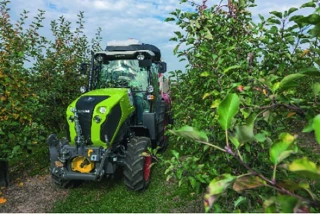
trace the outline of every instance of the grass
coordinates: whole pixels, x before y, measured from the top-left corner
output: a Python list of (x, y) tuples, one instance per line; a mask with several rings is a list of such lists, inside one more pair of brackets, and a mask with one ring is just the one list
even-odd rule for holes
[(165, 167), (158, 164), (155, 164), (152, 169), (151, 181), (149, 187), (143, 192), (138, 193), (128, 190), (124, 184), (121, 172), (117, 174), (113, 180), (104, 180), (100, 182), (87, 182), (75, 189), (70, 190), (68, 196), (65, 198), (56, 202), (53, 209), (49, 212), (70, 212), (74, 213), (78, 212), (89, 213), (93, 212), (98, 213), (102, 212), (107, 213), (111, 212), (114, 213), (136, 212), (143, 213), (147, 212), (150, 213), (159, 212), (163, 213), (174, 212), (203, 212), (202, 203), (202, 198), (193, 194), (188, 185), (184, 184), (178, 187), (176, 183), (170, 183), (166, 181), (166, 175), (164, 175)]

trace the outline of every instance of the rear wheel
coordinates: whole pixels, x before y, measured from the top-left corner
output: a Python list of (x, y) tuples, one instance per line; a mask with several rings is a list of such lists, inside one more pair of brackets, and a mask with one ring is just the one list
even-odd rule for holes
[(125, 162), (124, 173), (124, 181), (127, 187), (132, 190), (136, 191), (140, 191), (144, 190), (148, 187), (150, 180), (151, 171), (150, 167), (152, 162), (152, 156), (142, 156), (143, 151), (148, 153), (148, 148), (151, 148), (151, 142), (149, 138), (145, 137), (133, 137), (130, 142), (127, 146), (127, 153)]

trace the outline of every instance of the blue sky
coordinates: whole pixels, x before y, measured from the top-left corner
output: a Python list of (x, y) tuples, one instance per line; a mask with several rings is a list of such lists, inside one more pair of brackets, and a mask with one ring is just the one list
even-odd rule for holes
[[(168, 70), (184, 69), (184, 63), (179, 61), (172, 53), (176, 43), (168, 41), (179, 28), (173, 23), (167, 23), (163, 21), (169, 14), (177, 8), (184, 10), (188, 10), (191, 8), (186, 4), (181, 5), (179, 0), (34, 0), (30, 1), (20, 0), (12, 0), (10, 5), (12, 18), (14, 20), (18, 19), (19, 15), (24, 9), (30, 12), (29, 17), (34, 17), (37, 13), (38, 9), (42, 9), (46, 11), (46, 16), (44, 34), (50, 38), (50, 21), (57, 18), (62, 15), (70, 21), (76, 22), (79, 11), (84, 11), (85, 21), (85, 33), (90, 38), (94, 37), (97, 28), (102, 27), (103, 48), (108, 41), (117, 40), (126, 40), (129, 38), (134, 38), (144, 43), (148, 43), (156, 45), (161, 49), (163, 58), (168, 63)], [(287, 10), (291, 7), (298, 7), (309, 0), (256, 0), (257, 7), (251, 9), (253, 16), (256, 17), (260, 14), (268, 17), (270, 11), (276, 10), (281, 11)], [(208, 6), (220, 2), (220, 0), (208, 0)], [(202, 0), (195, 0), (195, 2), (202, 2)]]

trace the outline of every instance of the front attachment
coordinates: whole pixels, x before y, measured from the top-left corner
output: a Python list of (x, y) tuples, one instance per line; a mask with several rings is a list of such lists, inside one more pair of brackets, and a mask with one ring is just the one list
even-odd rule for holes
[(105, 174), (104, 165), (109, 154), (108, 150), (104, 149), (101, 147), (95, 147), (83, 146), (85, 147), (70, 146), (67, 139), (63, 139), (59, 140), (55, 134), (51, 134), (48, 139), (49, 148), (50, 156), (50, 170), (52, 177), (54, 181), (58, 186), (65, 187), (69, 186), (74, 180), (100, 180), (103, 176)]

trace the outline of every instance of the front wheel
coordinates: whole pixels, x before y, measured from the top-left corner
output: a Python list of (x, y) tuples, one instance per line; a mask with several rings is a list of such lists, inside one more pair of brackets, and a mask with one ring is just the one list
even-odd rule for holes
[(125, 161), (124, 174), (124, 181), (127, 187), (132, 190), (136, 191), (140, 191), (144, 190), (148, 187), (150, 180), (151, 168), (150, 170), (152, 160), (152, 156), (142, 156), (143, 151), (148, 153), (148, 148), (151, 148), (151, 142), (149, 138), (145, 137), (133, 137), (130, 142), (127, 146), (127, 152)]

